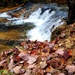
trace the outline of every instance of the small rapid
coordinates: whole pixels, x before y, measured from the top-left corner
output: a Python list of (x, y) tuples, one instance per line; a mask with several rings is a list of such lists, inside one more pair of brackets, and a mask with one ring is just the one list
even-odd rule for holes
[(10, 23), (10, 25), (22, 25), (26, 23), (32, 23), (36, 26), (32, 29), (30, 30), (28, 30), (27, 34), (26, 34), (28, 39), (33, 40), (43, 41), (47, 40), (50, 41), (51, 34), (54, 29), (59, 26), (63, 24), (64, 24), (64, 22), (63, 18), (66, 18), (67, 16), (67, 7), (63, 7), (65, 6), (61, 7), (56, 4), (49, 4), (47, 5), (43, 5), (45, 6), (41, 8), (40, 6), (37, 10), (36, 10), (30, 13), (29, 17), (25, 19), (25, 18), (22, 17), (25, 15), (21, 14), (21, 15), (19, 18), (15, 17), (10, 16), (12, 15), (8, 15), (8, 12), (1, 13), (0, 16), (1, 17), (6, 18), (10, 21), (6, 23), (7, 27)]

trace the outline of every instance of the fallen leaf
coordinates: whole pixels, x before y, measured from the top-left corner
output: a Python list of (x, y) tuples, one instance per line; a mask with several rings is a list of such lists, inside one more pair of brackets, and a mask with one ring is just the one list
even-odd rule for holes
[(13, 68), (13, 71), (16, 73), (14, 74), (19, 74), (20, 72), (21, 67), (19, 66), (15, 66), (17, 67)]
[(37, 59), (36, 58), (32, 56), (28, 56), (28, 61), (26, 61), (30, 64), (34, 64), (32, 63), (36, 62)]
[(74, 73), (75, 71), (75, 65), (67, 65), (65, 69), (69, 72), (67, 73)]

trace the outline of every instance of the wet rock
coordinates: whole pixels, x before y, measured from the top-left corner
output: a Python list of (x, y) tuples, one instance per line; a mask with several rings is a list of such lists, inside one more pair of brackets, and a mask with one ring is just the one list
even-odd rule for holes
[(42, 11), (41, 14), (44, 14), (42, 13), (49, 9), (49, 7), (45, 7), (40, 10)]
[(5, 45), (9, 45), (10, 46), (20, 44), (21, 41), (17, 40), (8, 40), (0, 39), (0, 43)]
[(8, 30), (8, 28), (5, 23), (0, 23), (0, 31), (3, 31), (4, 32)]

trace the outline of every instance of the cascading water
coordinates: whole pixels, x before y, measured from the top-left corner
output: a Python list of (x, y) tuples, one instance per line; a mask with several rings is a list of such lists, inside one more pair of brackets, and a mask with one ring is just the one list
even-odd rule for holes
[[(62, 7), (57, 6), (59, 5), (50, 4), (52, 5), (47, 5), (42, 8), (39, 7), (38, 9), (33, 12), (31, 12), (31, 13), (27, 19), (24, 19), (22, 15), (21, 16), (20, 18), (13, 18), (9, 15), (7, 15), (7, 12), (2, 13), (1, 12), (0, 17), (4, 17), (5, 15), (5, 19), (6, 17), (9, 21), (10, 19), (10, 22), (7, 22), (6, 25), (10, 25), (8, 24), (15, 25), (22, 25), (29, 22), (30, 23), (32, 23), (36, 26), (34, 28), (28, 31), (26, 35), (27, 35), (28, 39), (33, 40), (43, 41), (47, 40), (50, 41), (50, 37), (53, 30), (54, 29), (58, 26), (63, 24), (64, 22), (62, 19), (66, 17), (67, 17), (67, 11), (62, 9), (64, 8)], [(66, 10), (66, 7), (65, 8)]]

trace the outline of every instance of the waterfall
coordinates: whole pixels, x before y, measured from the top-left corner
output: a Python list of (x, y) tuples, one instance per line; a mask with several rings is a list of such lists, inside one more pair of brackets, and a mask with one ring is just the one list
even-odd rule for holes
[(3, 17), (4, 14), (6, 18), (7, 16), (8, 21), (9, 20), (11, 21), (6, 23), (7, 26), (10, 22), (12, 24), (10, 25), (22, 25), (29, 22), (29, 23), (33, 23), (35, 26), (33, 29), (29, 30), (28, 31), (26, 35), (27, 35), (28, 39), (33, 40), (43, 41), (47, 40), (50, 41), (50, 37), (53, 30), (60, 25), (62, 25), (64, 22), (62, 19), (66, 17), (67, 17), (67, 11), (65, 10), (63, 10), (63, 8), (56, 5), (47, 5), (42, 8), (39, 7), (38, 9), (33, 12), (31, 12), (31, 13), (27, 19), (24, 19), (22, 15), (21, 16), (20, 18), (15, 18), (17, 17), (12, 18), (11, 16), (7, 14), (7, 12), (2, 13), (1, 12), (0, 17)]
[[(52, 32), (52, 27), (55, 26), (56, 27), (63, 24), (64, 23), (61, 19), (60, 17), (53, 18), (52, 16), (54, 16), (56, 12), (57, 11), (51, 11), (50, 13), (50, 9), (46, 10), (43, 14), (40, 15), (41, 11), (42, 12), (39, 8), (37, 11), (32, 13), (29, 17), (28, 19), (31, 20), (33, 20), (36, 27), (31, 30), (28, 31), (27, 36), (29, 36), (29, 39), (32, 40), (36, 40), (43, 41), (47, 40), (50, 41), (50, 37)], [(39, 10), (40, 10), (40, 11), (39, 12)]]

